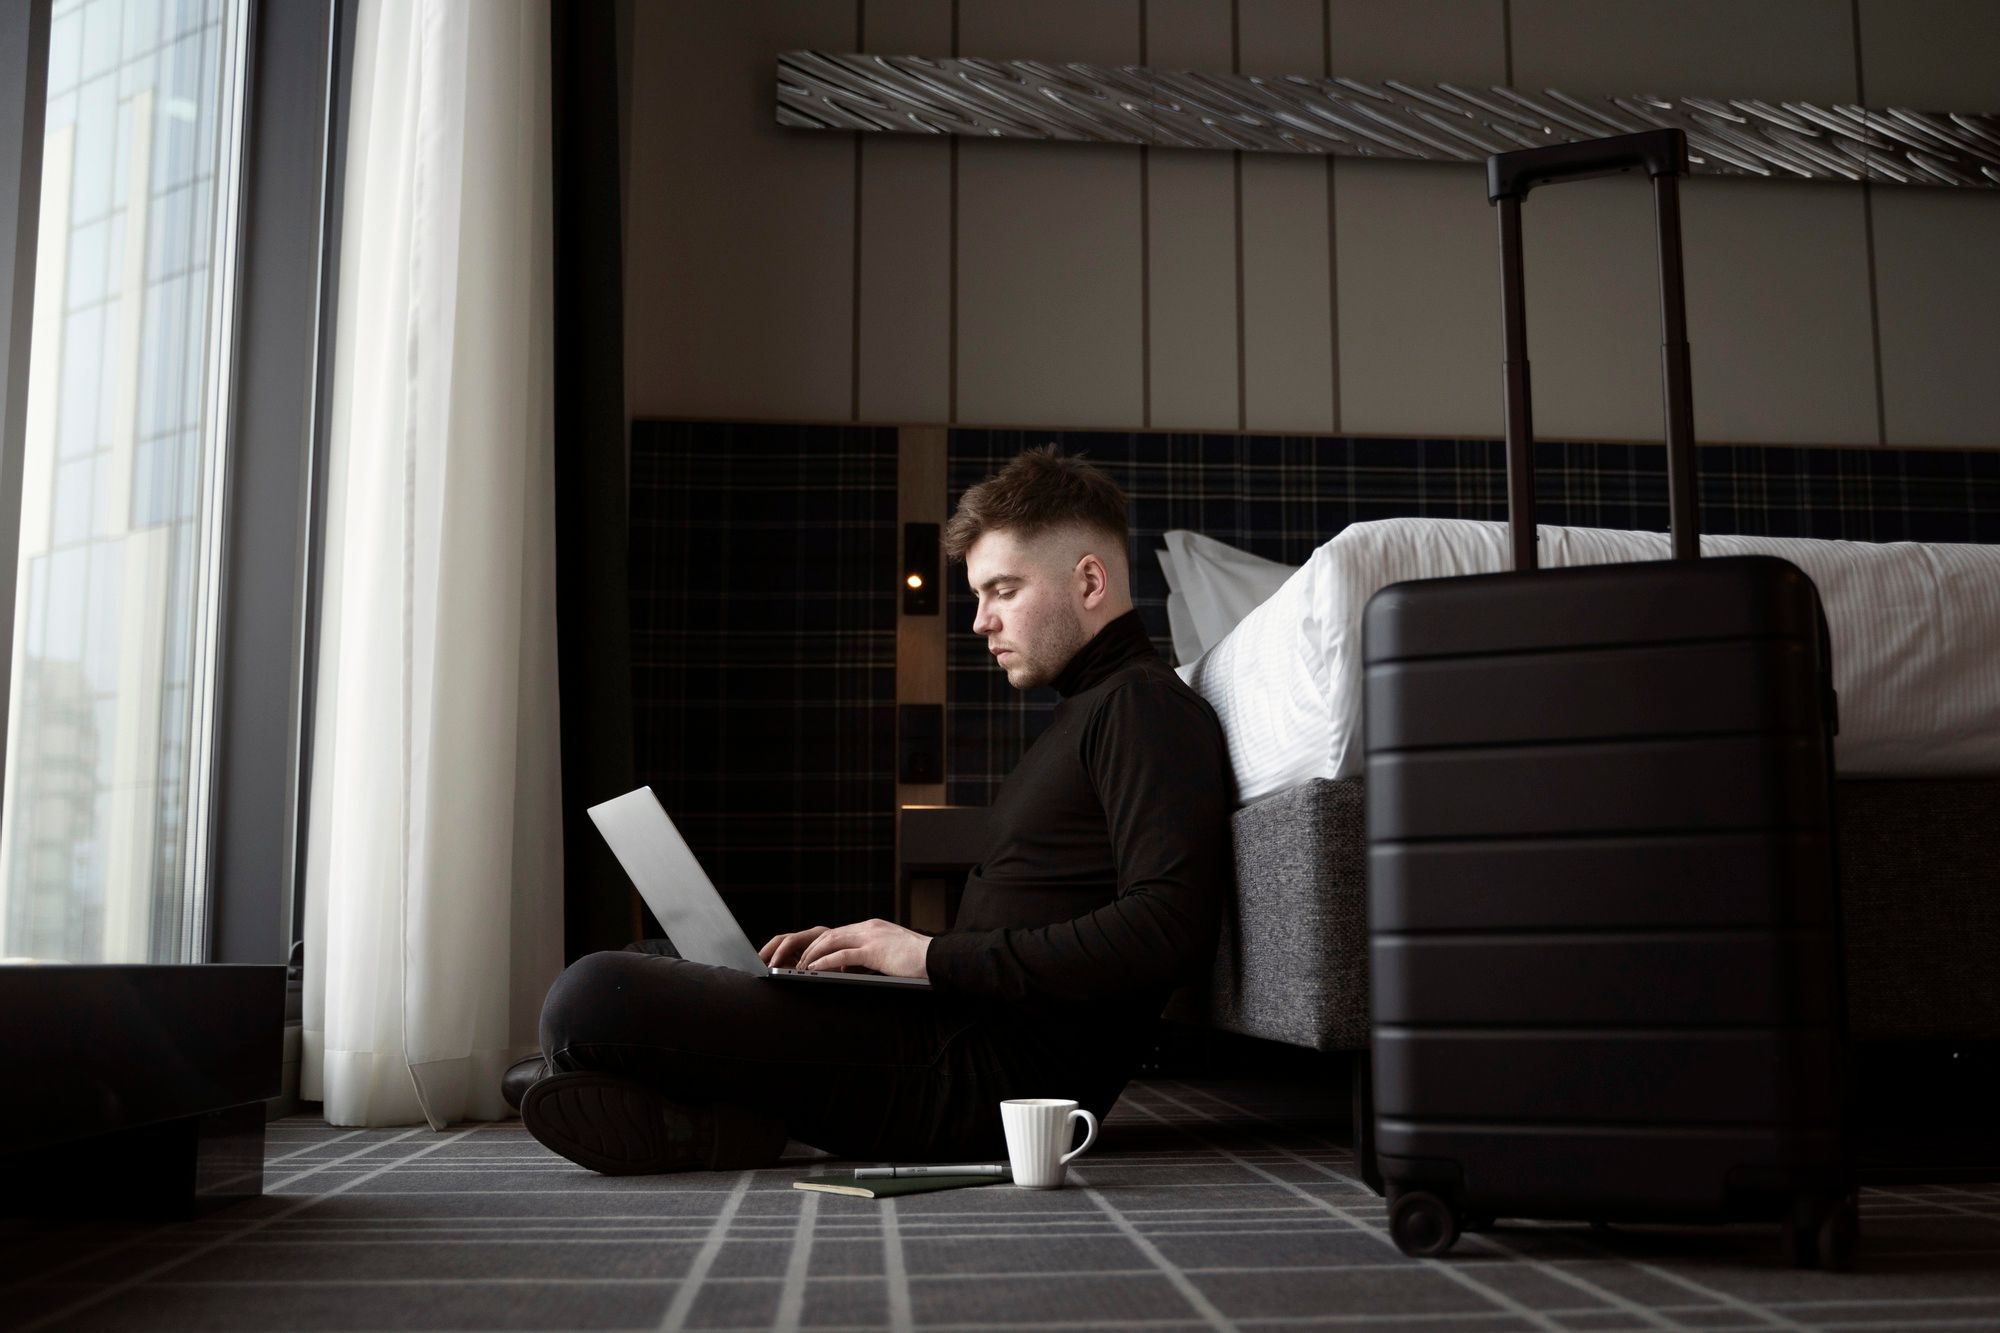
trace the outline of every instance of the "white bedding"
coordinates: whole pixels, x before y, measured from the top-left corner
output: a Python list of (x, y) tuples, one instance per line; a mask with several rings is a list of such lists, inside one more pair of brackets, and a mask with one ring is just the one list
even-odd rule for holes
[[(1768, 554), (1790, 560), (1814, 580), (1827, 613), (1841, 713), (1836, 766), (1843, 775), (1926, 775), (2000, 773), (2000, 547), (1704, 535), (1703, 555)], [(1505, 524), (1464, 520), (1395, 519), (1354, 524), (1323, 545), (1269, 597), (1181, 673), (1219, 712), (1245, 803), (1314, 777), (1353, 777), (1360, 773), (1360, 617), (1367, 599), (1384, 585), (1405, 580), (1498, 571), (1508, 567)], [(1667, 558), (1665, 534), (1545, 526), (1541, 526), (1541, 562), (1549, 567)]]
[(1191, 662), (1221, 640), (1254, 608), (1276, 592), (1295, 571), (1295, 567), (1260, 557), (1199, 533), (1177, 529), (1163, 533), (1164, 547), (1156, 553), (1169, 587), (1167, 605), (1171, 635), (1179, 662)]

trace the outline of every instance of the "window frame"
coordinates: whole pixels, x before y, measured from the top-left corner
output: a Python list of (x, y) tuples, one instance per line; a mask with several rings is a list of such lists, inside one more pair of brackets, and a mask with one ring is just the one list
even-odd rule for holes
[[(213, 692), (202, 705), (208, 740), (191, 796), (188, 890), (201, 893), (202, 914), (185, 947), (193, 963), (282, 963), (296, 938), (311, 720), (310, 654), (315, 637), (317, 511), (331, 351), (345, 111), (353, 29), (353, 0), (248, 0), (246, 47), (229, 286), (232, 306), (218, 325), (228, 373), (211, 384), (219, 416), (216, 550), (206, 614), (212, 625)], [(50, 30), (54, 0), (0, 0), (0, 313), (0, 563), (0, 664), (11, 660)], [(0, 747), (11, 719), (10, 684), (0, 670)]]
[[(28, 382), (34, 298), (52, 0), (0, 0), (0, 312), (6, 316), (0, 323), (0, 662), (11, 662), (18, 567)], [(0, 754), (4, 748), (11, 707), (11, 677), (0, 668)]]
[(209, 961), (236, 963), (284, 961), (298, 932), (310, 750), (312, 653), (316, 642), (318, 515), (331, 368), (347, 82), (351, 61), (354, 5), (348, 0), (254, 0), (247, 125), (228, 539), (218, 647), (223, 653), (216, 697), (217, 745), (208, 864)]

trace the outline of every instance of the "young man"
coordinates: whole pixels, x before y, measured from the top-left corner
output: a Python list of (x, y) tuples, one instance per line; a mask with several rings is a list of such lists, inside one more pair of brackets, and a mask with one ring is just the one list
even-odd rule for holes
[(1210, 964), (1231, 869), (1227, 822), (1234, 788), (1216, 715), (1153, 650), (1131, 602), (1125, 497), (1101, 469), (1049, 447), (1028, 451), (964, 495), (946, 531), (946, 553), (964, 563), (979, 607), (973, 624), (1016, 689), (1050, 685), (1062, 696), (1052, 721), (997, 792), (982, 861), (968, 878), (953, 928), (933, 938), (881, 919), (779, 934), (759, 951), (770, 965), (865, 969), (931, 980), (929, 992), (887, 987), (796, 987), (647, 951), (599, 952), (574, 963), (553, 986), (542, 1015), (543, 1067), (512, 1071), (526, 1128), (541, 1142), (578, 1163), (608, 1173), (770, 1165), (790, 1137), (848, 1158), (912, 1160), (1002, 1156), (999, 1101), (1018, 1096), (1073, 1097), (1102, 1118), (1134, 1071), (1172, 989)]

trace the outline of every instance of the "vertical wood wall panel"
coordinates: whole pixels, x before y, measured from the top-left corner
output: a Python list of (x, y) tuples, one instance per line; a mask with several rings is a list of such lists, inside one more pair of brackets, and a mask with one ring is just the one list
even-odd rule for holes
[[(940, 589), (937, 615), (904, 615), (898, 594), (896, 684), (896, 703), (946, 705), (947, 592)], [(898, 431), (898, 523), (944, 523), (947, 494), (947, 431), (946, 427), (904, 427)], [(944, 880), (933, 877), (902, 878), (902, 826), (905, 806), (945, 804), (946, 782), (910, 783), (900, 782), (901, 740), (898, 736), (895, 837), (898, 912), (894, 920), (921, 930), (937, 933), (949, 927), (947, 908), (949, 889)], [(942, 571), (948, 585), (954, 571), (946, 562)], [(940, 758), (949, 751), (940, 735)]]
[[(1863, 203), (1859, 187), (1806, 182), (1758, 184), (1703, 177), (1682, 183), (1687, 304), (1697, 438), (1746, 442), (1804, 439), (1832, 444), (1875, 444), (1878, 436)], [(1658, 292), (1653, 260), (1645, 253), (1633, 257), (1642, 277)]]
[(775, 52), (792, 47), (851, 50), (856, 37), (854, 0), (761, 0), (729, 5), (640, 5), (634, 15), (631, 188), (626, 307), (627, 401), (633, 415), (731, 416), (758, 419), (848, 420), (852, 406), (853, 193), (855, 149), (849, 136), (803, 134), (778, 128), (774, 116)]
[[(1526, 200), (1522, 212), (1529, 347), (1533, 376), (1532, 401), (1536, 434), (1552, 438), (1663, 439), (1658, 288), (1651, 189), (1636, 173), (1537, 190)], [(1702, 260), (1684, 247), (1689, 274)], [(1693, 384), (1696, 403), (1703, 402), (1703, 381)], [(1484, 175), (1473, 186), (1484, 202)], [(1497, 328), (1493, 335), (1497, 366), (1500, 346)], [(1497, 238), (1489, 261), (1497, 266)]]
[(1238, 423), (1238, 341), (1236, 288), (1236, 237), (1232, 164), (1229, 154), (1165, 149), (1150, 152), (1149, 177), (1150, 259), (1149, 273), (1150, 424), (1156, 428), (1235, 430)]
[[(1333, 162), (1340, 430), (1350, 433), (1490, 435), (1500, 430), (1497, 267), (1493, 222), (1476, 167), (1417, 166), (1406, 174), (1391, 164), (1349, 160)], [(1454, 82), (1480, 87), (1505, 83), (1505, 31), (1502, 0), (1330, 0), (1331, 72), (1337, 76)]]
[(1272, 76), (1323, 73), (1325, 45), (1325, 6), (1322, 0), (1237, 0), (1240, 72), (1247, 75)]
[(1340, 320), (1341, 430), (1347, 434), (1420, 434), (1447, 437), (1495, 436), (1502, 428), (1497, 244), (1493, 211), (1485, 199), (1483, 171), (1476, 166), (1344, 160), (1335, 165)]
[(1890, 444), (1929, 444), (2000, 448), (2000, 278), (1994, 247), (2000, 239), (2000, 195), (1953, 190), (1884, 188), (1873, 191), (1875, 252), (1886, 436)]
[[(1155, 150), (1117, 148), (961, 141), (958, 216), (950, 212), (950, 145), (935, 140), (788, 132), (775, 126), (770, 95), (777, 52), (812, 47), (862, 49), (946, 55), (955, 11), (962, 55), (1228, 69), (1234, 13), (1245, 71), (1504, 83), (1510, 35), (1516, 85), (1854, 100), (1857, 95), (1854, 0), (1632, 0), (957, 0), (747, 0), (727, 5), (639, 4), (632, 12), (626, 328), (628, 397), (634, 414), (786, 420), (946, 421), (952, 414), (951, 343), (958, 342), (958, 421), (970, 424), (1189, 429), (1232, 428), (1240, 391), (1251, 428), (1431, 435), (1498, 433), (1497, 278), (1492, 215), (1476, 168), (1248, 156), (1240, 238), (1230, 155)], [(1867, 206), (1844, 187), (1693, 180), (1684, 191), (1698, 433), (1705, 439), (1846, 443), (1995, 444), (1993, 238), (2000, 229), (2000, 196), (1876, 187)], [(1553, 437), (1658, 438), (1656, 298), (1648, 191), (1628, 179), (1538, 193), (1529, 206), (1529, 297), (1539, 430)], [(1859, 89), (1870, 103), (1983, 110), (2000, 108), (2000, 7), (1981, 0), (1859, 0)], [(959, 320), (949, 321), (956, 264)]]
[(1864, 89), (1867, 105), (2000, 113), (2000, 7), (1993, 0), (1858, 0)]
[(958, 420), (968, 423), (1095, 427), (1131, 423), (1143, 414), (1138, 149), (1081, 147), (1055, 153), (1038, 144), (966, 141), (960, 148), (959, 235)]
[[(1746, 181), (1690, 182), (1682, 197), (1698, 437), (1712, 439), (1802, 439), (1865, 443), (1875, 438), (1872, 365), (1857, 383), (1835, 381), (1860, 369), (1872, 339), (1865, 288), (1868, 258), (1857, 193), (1831, 184), (1787, 190)], [(1523, 209), (1537, 432), (1571, 438), (1660, 439), (1658, 296), (1650, 189), (1634, 175), (1537, 192)], [(1851, 0), (1775, 0), (1750, 6), (1710, 0), (1601, 5), (1582, 0), (1514, 0), (1511, 9), (1515, 85), (1583, 92), (1646, 92), (1853, 101), (1855, 68)]]
[[(947, 431), (946, 427), (902, 427), (898, 432), (898, 551), (901, 543), (900, 525), (912, 523), (944, 524), (948, 519), (946, 477)], [(897, 591), (896, 703), (944, 703), (946, 696), (945, 648), (946, 644), (945, 591), (940, 590), (938, 615), (904, 615), (901, 590)], [(898, 802), (943, 802), (943, 781), (933, 784), (898, 784)], [(940, 572), (947, 585), (962, 572), (941, 559)]]
[(1243, 292), (1245, 428), (1252, 430), (1329, 433), (1334, 430), (1334, 378), (1327, 168), (1325, 161), (1286, 155), (1246, 154), (1243, 163)]
[[(1237, 424), (1238, 390), (1237, 369), (1236, 235), (1232, 156), (1226, 153), (1155, 148), (1147, 154), (1149, 422), (1154, 428), (1234, 430)], [(1156, 69), (1228, 69), (1231, 56), (1230, 8), (1213, 0), (1148, 0), (1146, 65)]]
[(1028, 59), (1115, 64), (1137, 64), (1140, 0), (958, 0), (961, 55), (999, 60)]
[(1476, 88), (1505, 83), (1505, 12), (1502, 0), (1330, 0), (1328, 10), (1332, 75), (1375, 81), (1387, 78), (1421, 82), (1449, 81)]
[(1515, 85), (1524, 88), (1557, 87), (1572, 93), (1623, 94), (1658, 92), (1666, 94), (1848, 102), (1855, 96), (1851, 0), (1615, 0), (1510, 0)]
[[(950, 143), (905, 136), (858, 134), (862, 153), (858, 360), (858, 408), (861, 421), (946, 422), (950, 415), (950, 304), (951, 254)], [(934, 0), (870, 0), (863, 12), (865, 50), (881, 54), (948, 55), (951, 41), (951, 6)]]
[(950, 145), (894, 136), (863, 136), (858, 419), (871, 422), (946, 422), (950, 415), (950, 293), (951, 237)]
[[(2000, 356), (2000, 266), (1993, 251), (2000, 234), (2000, 195), (1936, 189), (1874, 188), (1871, 193), (1884, 427), (1888, 444), (1932, 443), (2000, 449), (2000, 379), (1992, 371)], [(1984, 0), (1859, 0), (1863, 94), (1867, 103), (1939, 110), (1996, 111), (2000, 105), (2000, 5)]]
[[(970, 423), (1095, 427), (1130, 424), (1144, 414), (1139, 148), (967, 140), (959, 148), (958, 278), (959, 282), (957, 419)], [(1132, 65), (1138, 56), (1139, 13), (1136, 1), (961, 0), (960, 53), (1004, 59), (1028, 57)]]
[(941, 56), (950, 54), (952, 31), (952, 5), (950, 0), (867, 0), (862, 9), (864, 50), (874, 54), (891, 55)]
[(1232, 46), (1230, 5), (1212, 0), (1146, 0), (1147, 48), (1145, 63), (1151, 68), (1165, 70), (1226, 70), (1230, 65)]
[[(1286, 154), (1245, 153), (1242, 159), (1243, 327), (1245, 428), (1255, 430), (1331, 433), (1334, 428), (1334, 381), (1327, 160)], [(1319, 0), (1239, 0), (1238, 18), (1242, 74), (1275, 75), (1324, 72), (1325, 10)]]

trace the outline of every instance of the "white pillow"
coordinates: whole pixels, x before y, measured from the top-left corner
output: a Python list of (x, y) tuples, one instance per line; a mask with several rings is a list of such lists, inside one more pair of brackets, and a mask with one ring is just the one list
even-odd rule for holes
[(1504, 526), (1496, 538), (1481, 524), (1431, 526), (1432, 521), (1389, 520), (1353, 524), (1315, 550), (1307, 561), (1200, 658), (1177, 669), (1180, 675), (1217, 710), (1237, 779), (1239, 801), (1246, 803), (1313, 778), (1349, 776), (1359, 771), (1360, 611), (1373, 592), (1399, 579), (1475, 573), (1502, 567)]
[[(1841, 713), (1836, 760), (1842, 774), (1932, 775), (2000, 772), (2000, 575), (2000, 546), (1891, 544), (1741, 536), (1703, 536), (1704, 555), (1770, 554), (1792, 561), (1814, 580), (1827, 613)], [(1316, 777), (1347, 777), (1360, 773), (1360, 618), (1369, 596), (1391, 582), (1496, 571), (1508, 567), (1506, 524), (1468, 520), (1396, 519), (1353, 524), (1316, 550), (1303, 567), (1181, 675), (1219, 712), (1243, 802)], [(1541, 563), (1567, 566), (1667, 557), (1666, 534), (1542, 526)]]
[(1171, 627), (1177, 598), (1183, 608), (1193, 642), (1184, 644), (1178, 626), (1174, 633), (1175, 651), (1183, 663), (1192, 661), (1227, 636), (1249, 612), (1266, 600), (1295, 572), (1295, 567), (1274, 562), (1189, 530), (1169, 530), (1164, 534), (1165, 550), (1159, 553), (1170, 591), (1168, 606)]
[(1209, 701), (1219, 718), (1237, 782), (1237, 800), (1246, 803), (1316, 777), (1333, 777), (1328, 740), (1335, 729), (1332, 694), (1324, 661), (1324, 599), (1318, 589), (1328, 565), (1324, 546), (1268, 598), (1250, 611), (1231, 633), (1198, 658), (1177, 668), (1182, 678)]
[(1202, 647), (1190, 614), (1185, 596), (1181, 591), (1172, 553), (1163, 547), (1155, 551), (1168, 586), (1168, 594), (1165, 602), (1176, 665), (1191, 662), (1201, 654)]

